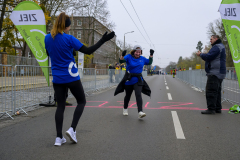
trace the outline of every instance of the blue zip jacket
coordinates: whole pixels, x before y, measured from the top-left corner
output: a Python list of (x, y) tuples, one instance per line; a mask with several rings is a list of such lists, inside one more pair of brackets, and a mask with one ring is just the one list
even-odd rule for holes
[(214, 75), (218, 77), (220, 79), (224, 79), (226, 75), (226, 57), (225, 48), (223, 44), (222, 44), (220, 39), (218, 39), (207, 54), (201, 53), (200, 56), (205, 62), (205, 70), (208, 76), (209, 75)]

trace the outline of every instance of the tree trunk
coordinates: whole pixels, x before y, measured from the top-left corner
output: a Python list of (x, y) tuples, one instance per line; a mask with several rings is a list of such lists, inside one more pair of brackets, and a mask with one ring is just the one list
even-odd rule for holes
[(25, 56), (26, 52), (25, 54), (26, 50), (26, 47), (27, 45), (25, 40), (24, 45), (22, 52), (22, 57), (26, 57)]
[(5, 12), (7, 0), (4, 0), (1, 13), (0, 26), (0, 36), (1, 38), (2, 30), (2, 26)]

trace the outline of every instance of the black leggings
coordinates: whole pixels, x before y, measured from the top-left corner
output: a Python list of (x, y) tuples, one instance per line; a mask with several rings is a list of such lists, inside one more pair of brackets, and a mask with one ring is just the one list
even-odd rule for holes
[[(66, 100), (68, 97), (68, 88), (66, 88)], [(57, 102), (56, 97), (55, 91), (54, 93), (54, 101)]]
[(128, 107), (129, 102), (131, 97), (131, 95), (134, 89), (135, 91), (135, 95), (137, 103), (138, 111), (138, 112), (142, 111), (142, 97), (141, 93), (142, 91), (142, 86), (139, 86), (137, 83), (133, 85), (125, 85), (125, 89), (126, 95), (124, 99), (124, 109), (127, 109)]
[(55, 115), (55, 120), (57, 133), (57, 137), (63, 138), (62, 137), (62, 133), (63, 119), (65, 107), (66, 96), (67, 88), (69, 88), (71, 92), (77, 101), (77, 106), (74, 113), (72, 122), (71, 127), (75, 130), (79, 120), (83, 112), (84, 108), (86, 104), (86, 100), (83, 88), (80, 80), (69, 83), (63, 84), (53, 84), (54, 89), (57, 99), (57, 109)]

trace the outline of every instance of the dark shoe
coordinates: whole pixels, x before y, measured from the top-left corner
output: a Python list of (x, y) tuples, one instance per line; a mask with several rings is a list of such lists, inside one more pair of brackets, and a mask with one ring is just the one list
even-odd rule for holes
[(72, 104), (67, 101), (65, 103), (66, 106), (72, 106)]
[(221, 109), (217, 110), (214, 111), (217, 113), (221, 113)]
[(207, 109), (207, 110), (200, 112), (203, 114), (215, 114), (215, 112), (216, 111), (212, 110)]

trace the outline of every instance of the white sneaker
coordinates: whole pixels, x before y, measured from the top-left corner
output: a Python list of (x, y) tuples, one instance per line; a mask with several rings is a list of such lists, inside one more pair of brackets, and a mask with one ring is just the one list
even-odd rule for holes
[(74, 132), (72, 127), (71, 126), (68, 130), (67, 132), (66, 130), (66, 135), (69, 137), (72, 142), (77, 143), (76, 135), (76, 131)]
[(139, 114), (139, 118), (142, 118), (146, 116), (146, 114), (144, 112), (140, 111)]
[(128, 116), (128, 109), (124, 109), (123, 107), (123, 114), (124, 116)]
[(55, 145), (54, 143), (55, 146), (60, 146), (65, 143), (66, 143), (66, 140), (63, 136), (62, 140), (60, 137), (57, 137), (55, 141)]

